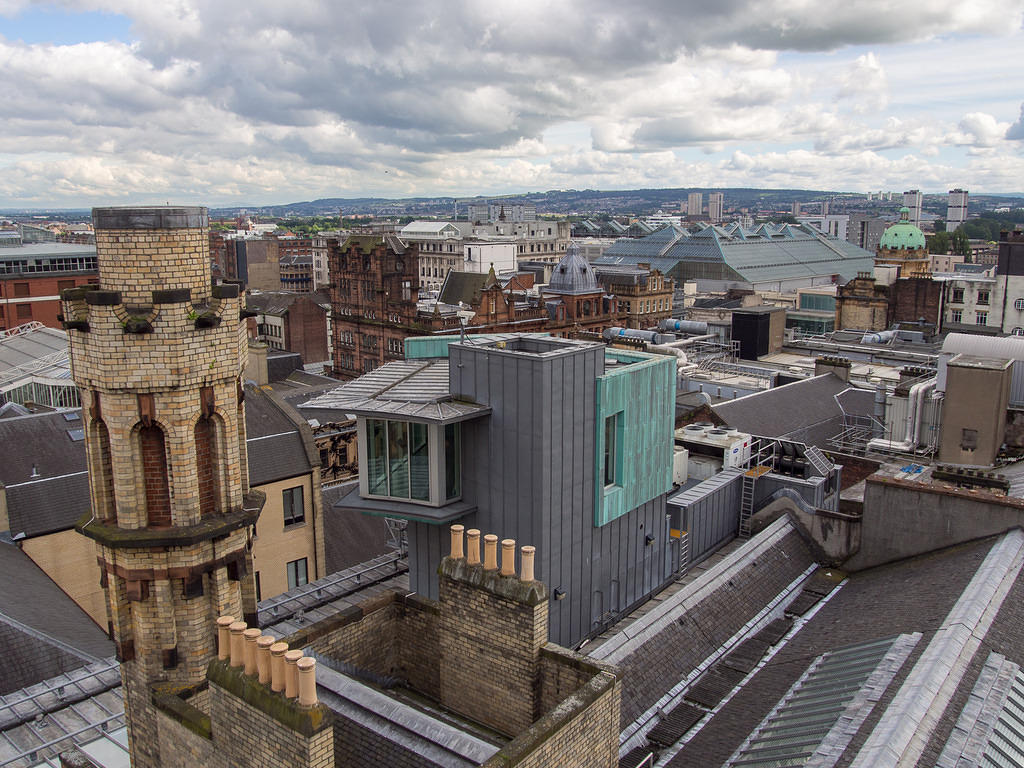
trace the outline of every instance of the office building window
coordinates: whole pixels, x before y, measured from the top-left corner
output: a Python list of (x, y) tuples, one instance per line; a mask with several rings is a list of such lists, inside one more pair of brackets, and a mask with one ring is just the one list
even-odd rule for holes
[(31, 304), (16, 304), (16, 316), (18, 320), (32, 320), (32, 308)]
[(284, 525), (287, 526), (302, 523), (304, 522), (304, 504), (303, 489), (301, 485), (283, 490), (283, 511)]
[(950, 311), (950, 321), (954, 323), (961, 323), (963, 314), (962, 310), (956, 309)]
[(288, 591), (308, 583), (307, 568), (307, 558), (302, 558), (287, 563)]
[(983, 305), (988, 305), (990, 302), (990, 290), (979, 290), (977, 299), (977, 303)]
[(952, 292), (952, 296), (951, 301), (954, 303), (964, 303), (964, 288), (954, 288)]
[(1024, 311), (1024, 298), (1019, 298), (1014, 301), (1014, 308), (1019, 311)]
[(986, 325), (988, 312), (978, 311), (976, 314), (976, 325)]

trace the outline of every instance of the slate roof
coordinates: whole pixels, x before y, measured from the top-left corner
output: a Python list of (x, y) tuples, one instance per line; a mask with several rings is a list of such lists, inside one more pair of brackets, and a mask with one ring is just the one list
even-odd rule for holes
[(0, 483), (4, 486), (7, 499), (11, 534), (23, 533), (30, 537), (67, 529), (90, 508), (84, 441), (71, 439), (69, 432), (80, 431), (83, 425), (77, 410), (23, 416), (0, 420)]
[(111, 655), (114, 651), (113, 645), (102, 630), (25, 554), (13, 544), (0, 543), (0, 581), (5, 587), (0, 592), (0, 646), (5, 650), (0, 656), (0, 693), (5, 693)]
[[(847, 766), (859, 752), (886, 735), (891, 724), (903, 731), (915, 728), (919, 721), (912, 711), (915, 704), (926, 706), (948, 675), (962, 619), (958, 611), (984, 613), (984, 601), (996, 593), (983, 587), (989, 579), (988, 569), (999, 548), (1007, 546), (1010, 535), (963, 545), (854, 574), (769, 658), (768, 663), (738, 689), (706, 724), (688, 738), (668, 766), (722, 766), (815, 658), (827, 651), (905, 633), (922, 632), (921, 640), (843, 752), (838, 764)], [(929, 736), (922, 755), (910, 765), (933, 766), (991, 649), (1024, 662), (1023, 611), (1020, 599), (1024, 594), (1018, 563), (1012, 586), (990, 628), (976, 630), (985, 639), (969, 665), (948, 706), (937, 703), (941, 710), (927, 715), (934, 718), (934, 728), (925, 717), (923, 726)], [(887, 765), (869, 751), (861, 755), (854, 765)], [(920, 680), (927, 689), (899, 691), (906, 681)], [(997, 583), (1002, 571), (997, 568), (992, 577)], [(982, 592), (965, 592), (969, 586)]]
[(262, 291), (246, 294), (246, 309), (275, 316), (283, 316), (298, 299), (306, 299), (320, 305), (329, 305), (329, 299), (323, 292), (301, 293), (290, 291)]
[(480, 293), (486, 282), (488, 275), (474, 272), (457, 272), (451, 269), (447, 274), (441, 288), (438, 301), (445, 304), (458, 306), (460, 302), (466, 305), (472, 305), (474, 301), (479, 299)]
[(246, 389), (246, 401), (247, 449), (250, 485), (258, 485), (307, 474), (313, 466), (319, 466), (319, 454), (312, 442), (311, 436), (300, 427), (301, 419), (297, 414), (289, 413), (289, 406), (277, 400), (273, 394), (250, 385)]
[(330, 574), (356, 565), (391, 551), (388, 526), (382, 518), (365, 515), (356, 512), (335, 508), (334, 504), (355, 485), (358, 481), (323, 489), (324, 532), (326, 562), (326, 572)]
[(580, 253), (578, 244), (571, 242), (568, 247), (566, 253), (554, 268), (548, 285), (545, 289), (545, 293), (552, 293), (561, 295), (594, 293), (603, 290), (598, 283), (592, 266)]
[(871, 415), (873, 408), (873, 392), (853, 387), (831, 372), (818, 376), (713, 405), (714, 413), (728, 425), (743, 432), (768, 437), (783, 437), (828, 449), (828, 440), (842, 432), (844, 408), (851, 413)]

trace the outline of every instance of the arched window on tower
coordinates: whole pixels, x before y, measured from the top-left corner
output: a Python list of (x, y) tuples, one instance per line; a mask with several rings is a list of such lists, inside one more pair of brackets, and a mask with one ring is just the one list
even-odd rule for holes
[(202, 518), (221, 511), (218, 470), (217, 433), (216, 423), (212, 417), (202, 417), (195, 423), (194, 434), (200, 503), (200, 511)]
[(147, 427), (142, 427), (139, 432), (140, 446), (142, 458), (147, 518), (147, 526), (171, 526), (171, 513), (164, 432), (158, 426), (152, 425)]
[(100, 419), (94, 419), (90, 427), (90, 449), (93, 501), (93, 507), (99, 519), (108, 521), (116, 519), (116, 504), (113, 480), (112, 462), (109, 432), (104, 422)]

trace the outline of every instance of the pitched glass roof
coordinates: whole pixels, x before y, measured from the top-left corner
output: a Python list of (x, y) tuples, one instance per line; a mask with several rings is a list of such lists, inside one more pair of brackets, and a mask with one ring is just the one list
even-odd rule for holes
[(872, 254), (846, 241), (825, 235), (808, 227), (763, 224), (752, 230), (744, 230), (737, 225), (707, 227), (691, 235), (671, 228), (640, 239), (617, 241), (595, 264), (632, 264), (649, 261), (657, 268), (679, 279), (717, 279), (742, 280), (753, 284), (781, 280), (839, 275), (842, 280), (852, 279), (858, 272), (871, 270), (874, 262)]
[(814, 756), (816, 766), (834, 765), (887, 685), (914, 648), (921, 635), (913, 634), (886, 638), (849, 646), (819, 656), (727, 763), (728, 767), (761, 768), (777, 768), (805, 765)]
[(1024, 765), (1024, 670), (1001, 654), (993, 652), (988, 657), (959, 718), (936, 764), (937, 768), (966, 768), (970, 766), (985, 768), (1004, 768)]

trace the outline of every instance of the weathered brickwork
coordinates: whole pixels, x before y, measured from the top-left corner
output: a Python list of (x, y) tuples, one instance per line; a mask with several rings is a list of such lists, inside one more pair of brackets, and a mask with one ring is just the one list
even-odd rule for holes
[(539, 681), (540, 649), (548, 639), (548, 611), (546, 590), (534, 593), (514, 576), (500, 576), (498, 572), (446, 558), (441, 565), (440, 601), (442, 606), (439, 635), (443, 651), (440, 668), (440, 696), (442, 704), (508, 735), (513, 735), (529, 727), (540, 713)]
[[(240, 768), (331, 768), (335, 767), (333, 728), (327, 725), (308, 736), (286, 725), (255, 706), (251, 706), (241, 697), (210, 682), (210, 711), (214, 746), (219, 753), (226, 758), (229, 765)], [(296, 705), (285, 702), (282, 697), (278, 704), (283, 708)]]
[(202, 766), (206, 768), (221, 768), (228, 765), (223, 756), (217, 753), (212, 740), (183, 726), (180, 720), (160, 711), (156, 717), (159, 751), (164, 766)]
[(620, 687), (615, 675), (609, 671), (597, 671), (593, 677), (495, 755), (482, 764), (482, 768), (548, 768), (555, 765), (561, 768), (613, 768), (618, 765), (618, 729), (620, 705)]
[[(308, 642), (308, 647), (317, 652), (345, 662), (359, 669), (382, 675), (393, 675), (396, 667), (398, 650), (398, 634), (397, 629), (400, 612), (396, 594), (390, 592), (368, 601), (356, 609), (343, 612), (339, 618), (342, 622), (329, 633)], [(285, 639), (293, 647), (302, 647), (306, 644), (300, 634)]]
[(378, 766), (392, 768), (439, 768), (439, 764), (404, 748), (353, 721), (346, 721), (343, 727), (335, 727), (334, 740), (335, 766)]

